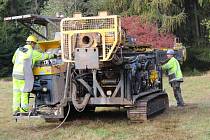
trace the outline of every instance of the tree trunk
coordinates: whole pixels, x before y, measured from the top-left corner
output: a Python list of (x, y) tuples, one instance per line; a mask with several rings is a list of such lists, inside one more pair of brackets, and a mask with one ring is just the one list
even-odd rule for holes
[(17, 15), (17, 6), (16, 8), (17, 4), (16, 0), (9, 0), (10, 8), (10, 12), (11, 16)]
[(195, 26), (196, 38), (199, 38), (200, 36), (200, 26), (198, 12), (198, 4), (196, 0), (193, 0), (193, 5), (195, 20)]

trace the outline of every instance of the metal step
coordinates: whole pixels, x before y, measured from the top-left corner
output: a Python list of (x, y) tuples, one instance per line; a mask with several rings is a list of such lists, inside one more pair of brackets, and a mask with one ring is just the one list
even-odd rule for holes
[(17, 120), (32, 119), (45, 119), (48, 123), (48, 120), (52, 121), (50, 120), (57, 120), (62, 119), (65, 117), (61, 115), (56, 115), (58, 116), (54, 115), (39, 115), (41, 114), (35, 115), (29, 115), (29, 113), (27, 112), (25, 113), (21, 113), (21, 114), (17, 116), (13, 116), (13, 117), (17, 122)]

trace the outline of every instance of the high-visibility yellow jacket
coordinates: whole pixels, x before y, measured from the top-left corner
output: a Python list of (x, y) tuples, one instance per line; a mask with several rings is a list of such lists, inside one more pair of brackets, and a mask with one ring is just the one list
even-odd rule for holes
[(12, 74), (15, 79), (21, 80), (25, 80), (25, 83), (29, 85), (24, 86), (27, 88), (23, 91), (27, 92), (29, 92), (32, 90), (33, 86), (34, 78), (33, 74), (32, 69), (36, 61), (51, 58), (54, 56), (45, 53), (41, 53), (36, 50), (33, 50), (32, 46), (30, 45), (26, 45), (23, 47), (21, 47), (17, 49), (13, 57), (12, 61), (14, 65), (13, 68), (13, 74)]
[(163, 70), (167, 70), (169, 78), (169, 82), (178, 81), (183, 81), (183, 77), (182, 73), (178, 60), (176, 58), (172, 57), (167, 63), (162, 66), (162, 67)]

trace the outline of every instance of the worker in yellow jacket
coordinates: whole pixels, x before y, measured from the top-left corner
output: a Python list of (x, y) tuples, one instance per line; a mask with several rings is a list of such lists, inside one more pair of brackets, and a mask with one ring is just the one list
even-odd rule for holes
[(13, 74), (12, 72), (13, 80), (13, 115), (16, 116), (20, 115), (20, 113), (28, 112), (29, 110), (29, 94), (32, 90), (34, 81), (34, 78), (32, 70), (33, 66), (37, 60), (42, 60), (54, 57), (54, 55), (45, 53), (41, 53), (36, 50), (34, 50), (34, 48), (37, 42), (37, 38), (35, 36), (31, 35), (27, 38), (26, 43), (26, 45), (17, 49), (13, 57), (12, 61), (14, 65), (13, 68)]
[(167, 52), (167, 58), (168, 58), (166, 63), (163, 66), (162, 64), (162, 69), (166, 71), (167, 71), (169, 79), (169, 84), (170, 82), (172, 89), (173, 87), (174, 95), (175, 97), (177, 102), (177, 106), (181, 106), (181, 107), (185, 105), (183, 99), (181, 92), (180, 84), (183, 82), (183, 77), (181, 69), (179, 63), (175, 57), (174, 56), (175, 53), (174, 50), (170, 49)]

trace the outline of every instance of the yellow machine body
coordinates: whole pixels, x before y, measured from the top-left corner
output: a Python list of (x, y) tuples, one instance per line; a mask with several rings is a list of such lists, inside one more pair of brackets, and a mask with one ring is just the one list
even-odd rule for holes
[(107, 61), (111, 60), (112, 56), (112, 55), (117, 49), (120, 45), (120, 43), (122, 38), (121, 25), (120, 18), (116, 15), (109, 15), (108, 16), (106, 12), (101, 12), (98, 16), (88, 17), (82, 17), (82, 15), (77, 13), (71, 18), (66, 18), (62, 19), (60, 24), (61, 36), (61, 41), (62, 57), (65, 63), (66, 62), (75, 62), (73, 55), (75, 48), (91, 48), (98, 47), (98, 48), (100, 52), (100, 56), (99, 61)]
[(66, 65), (64, 64), (60, 65), (56, 65), (50, 66), (37, 67), (34, 67), (33, 70), (34, 75), (49, 75), (58, 73), (62, 73), (66, 71)]
[(47, 51), (45, 50), (51, 49), (60, 48), (60, 40), (52, 40), (48, 41), (39, 41), (38, 44), (40, 47), (42, 51)]
[[(53, 74), (62, 73), (66, 71), (66, 65), (67, 64), (63, 63), (58, 65), (44, 66), (35, 66), (33, 69), (34, 76), (35, 75), (49, 75)], [(38, 44), (42, 51), (46, 52), (47, 50), (52, 49), (50, 50), (60, 48), (60, 40), (51, 40), (49, 41), (39, 41)]]

